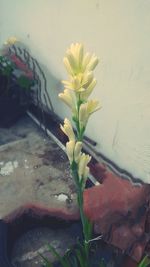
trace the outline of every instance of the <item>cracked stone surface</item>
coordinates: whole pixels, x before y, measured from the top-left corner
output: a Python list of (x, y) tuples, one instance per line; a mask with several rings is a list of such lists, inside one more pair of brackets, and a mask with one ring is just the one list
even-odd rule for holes
[[(0, 219), (6, 218), (12, 214), (20, 208), (28, 203), (32, 203), (38, 204), (52, 210), (56, 208), (64, 210), (70, 214), (76, 209), (75, 193), (75, 189), (72, 178), (70, 176), (68, 161), (64, 152), (51, 139), (46, 137), (45, 133), (42, 132), (30, 119), (26, 118), (24, 121), (24, 132), (21, 133), (22, 138), (16, 141), (16, 136), (19, 137), (19, 129), (18, 125), (13, 131), (13, 135), (11, 135), (9, 131), (11, 142), (0, 146)], [(4, 138), (2, 138), (2, 130), (1, 133), (1, 143), (5, 142), (6, 130), (4, 132)], [(7, 142), (9, 141), (7, 137)]]
[[(46, 135), (30, 118), (26, 117), (9, 129), (0, 129), (0, 219), (4, 219), (6, 222), (11, 223), (18, 217), (27, 212), (27, 210), (32, 210), (32, 213), (42, 217), (48, 214), (67, 218), (78, 217), (78, 209), (76, 203), (75, 187), (72, 179), (70, 176), (69, 164), (65, 153), (49, 138)], [(12, 261), (16, 267), (41, 266), (41, 258), (36, 254), (43, 251), (45, 256), (47, 252), (46, 244), (50, 243), (56, 247), (60, 253), (64, 253), (68, 246), (75, 242), (72, 236), (68, 234), (67, 230), (53, 230), (48, 227), (43, 227), (28, 231), (21, 236), (16, 242), (12, 254)]]
[[(32, 122), (30, 118), (27, 117), (10, 129), (0, 129), (0, 218), (11, 224), (18, 218), (19, 218), (28, 211), (33, 215), (43, 218), (47, 214), (61, 218), (74, 220), (79, 218), (79, 214), (76, 202), (75, 186), (71, 177), (67, 158), (64, 152), (49, 138)], [(149, 185), (141, 196), (134, 199), (134, 194), (142, 189), (132, 187), (131, 183), (112, 173), (108, 172), (101, 166), (97, 166), (93, 172), (96, 178), (102, 179), (102, 185), (85, 190), (84, 199), (84, 208), (89, 218), (94, 222), (95, 230), (98, 234), (102, 234), (106, 242), (122, 249), (128, 254), (138, 261), (142, 254), (146, 243), (149, 239), (149, 235), (145, 234), (145, 225), (147, 212), (147, 202), (145, 202), (145, 197), (149, 196)], [(74, 231), (70, 232), (66, 229), (55, 230), (50, 227), (41, 227), (27, 231), (15, 243), (12, 253), (12, 261), (15, 267), (32, 267), (34, 266), (41, 267), (41, 259), (37, 254), (41, 252), (47, 255), (47, 250), (46, 243), (50, 243), (55, 246), (58, 251), (63, 254), (66, 248), (75, 243)], [(140, 253), (138, 248), (132, 253), (127, 251), (130, 247), (130, 241), (133, 241), (133, 235), (137, 235), (141, 229), (140, 235), (137, 240), (144, 240), (144, 244), (140, 243)], [(138, 226), (142, 228), (137, 228), (136, 216), (131, 217), (127, 210), (130, 203), (132, 215), (138, 214), (139, 206), (146, 207), (146, 211), (141, 215), (141, 219)], [(134, 221), (133, 234), (129, 232)], [(50, 259), (54, 260), (51, 254)]]

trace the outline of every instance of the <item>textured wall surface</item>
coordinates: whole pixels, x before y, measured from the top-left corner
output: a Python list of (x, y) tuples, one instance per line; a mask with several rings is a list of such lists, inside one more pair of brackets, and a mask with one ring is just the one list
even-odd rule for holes
[[(98, 81), (93, 97), (100, 99), (102, 103), (103, 108), (91, 118), (86, 134), (98, 142), (97, 149), (119, 166), (147, 182), (150, 182), (150, 83), (150, 55), (149, 51), (150, 45), (150, 1), (145, 0), (61, 0), (50, 1), (48, 0), (28, 0), (24, 1), (16, 0), (0, 0), (0, 45), (10, 36), (15, 35), (25, 43), (41, 63), (48, 78), (49, 88), (53, 101), (56, 112), (64, 118), (68, 111), (64, 105), (58, 100), (57, 95), (62, 88), (59, 80), (66, 78), (66, 74), (62, 63), (62, 59), (66, 49), (72, 42), (83, 42), (89, 51), (96, 53), (100, 59), (100, 62), (95, 73)], [(95, 126), (99, 125), (93, 130)]]

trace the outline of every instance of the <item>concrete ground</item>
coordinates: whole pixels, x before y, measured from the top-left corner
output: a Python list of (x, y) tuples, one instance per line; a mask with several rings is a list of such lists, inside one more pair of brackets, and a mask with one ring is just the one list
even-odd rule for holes
[[(56, 143), (46, 136), (46, 135), (29, 117), (25, 117), (10, 129), (0, 129), (0, 219), (8, 218), (20, 212), (20, 208), (30, 203), (44, 207), (51, 210), (59, 209), (71, 215), (73, 213), (77, 210), (75, 188), (73, 181), (71, 177), (67, 158), (64, 152), (60, 149)], [(67, 249), (68, 245), (74, 242), (72, 236), (69, 236), (67, 232), (60, 229), (57, 231), (46, 227), (37, 229), (31, 230), (23, 235), (16, 243), (13, 250), (13, 257), (12, 261), (16, 267), (24, 267), (41, 266), (41, 260), (37, 252), (47, 253), (47, 249), (46, 244), (49, 242), (61, 251), (61, 247), (63, 252)]]

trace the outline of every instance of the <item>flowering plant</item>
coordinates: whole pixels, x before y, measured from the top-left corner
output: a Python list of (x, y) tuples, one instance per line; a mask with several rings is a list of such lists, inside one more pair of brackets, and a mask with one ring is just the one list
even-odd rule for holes
[(88, 179), (89, 169), (88, 164), (92, 158), (89, 155), (82, 152), (82, 148), (83, 136), (89, 119), (92, 113), (100, 109), (99, 101), (89, 99), (90, 96), (96, 84), (96, 79), (94, 78), (93, 71), (98, 63), (98, 58), (94, 55), (89, 54), (84, 52), (84, 48), (82, 44), (77, 43), (71, 45), (71, 47), (67, 50), (66, 55), (63, 60), (67, 71), (69, 75), (68, 80), (62, 81), (64, 85), (64, 92), (59, 94), (59, 98), (71, 109), (72, 115), (72, 119), (75, 125), (75, 132), (71, 122), (66, 118), (63, 126), (61, 125), (62, 130), (68, 138), (68, 142), (66, 144), (66, 149), (71, 168), (72, 175), (74, 179), (76, 186), (77, 191), (78, 203), (83, 229), (84, 239), (84, 246), (86, 257), (86, 261), (88, 264), (88, 261), (90, 242), (92, 235), (92, 226), (90, 221), (86, 217), (83, 210), (83, 192), (85, 188), (87, 177)]
[[(88, 165), (91, 159), (91, 156), (83, 152), (82, 153), (83, 142), (83, 138), (86, 127), (90, 116), (100, 108), (99, 101), (90, 99), (89, 98), (96, 84), (96, 80), (94, 77), (93, 71), (98, 63), (98, 58), (94, 55), (85, 52), (82, 44), (77, 43), (72, 45), (67, 51), (63, 61), (65, 66), (68, 73), (68, 80), (62, 81), (64, 85), (64, 92), (59, 94), (59, 98), (70, 108), (72, 115), (72, 122), (69, 119), (65, 118), (64, 125), (60, 125), (61, 129), (68, 138), (68, 142), (66, 144), (66, 150), (67, 154), (70, 164), (72, 176), (75, 182), (77, 193), (77, 198), (80, 214), (82, 225), (84, 239), (84, 243), (77, 242), (78, 247), (75, 251), (75, 256), (72, 262), (70, 258), (67, 258), (67, 252), (63, 258), (62, 258), (52, 246), (49, 246), (50, 251), (55, 255), (60, 262), (63, 267), (71, 267), (76, 266), (85, 267), (90, 267), (90, 261), (89, 257), (90, 247), (91, 241), (93, 241), (92, 236), (92, 224), (84, 214), (83, 205), (83, 192), (85, 188), (89, 172), (89, 168)], [(41, 255), (44, 260), (46, 266), (53, 266), (50, 262)], [(104, 267), (105, 265), (103, 261), (99, 262), (99, 266)], [(74, 129), (72, 124), (74, 122)]]
[(3, 87), (1, 87), (1, 90), (0, 95), (8, 95), (8, 94), (12, 95), (11, 88), (12, 82), (15, 82), (15, 85), (18, 85), (20, 88), (29, 89), (31, 85), (32, 85), (34, 81), (33, 78), (33, 74), (31, 70), (29, 68), (23, 61), (15, 52), (15, 50), (13, 51), (10, 49), (14, 48), (16, 43), (18, 43), (17, 39), (14, 37), (10, 37), (4, 44), (4, 46), (1, 51), (0, 60), (0, 70), (1, 76), (5, 77), (5, 83)]

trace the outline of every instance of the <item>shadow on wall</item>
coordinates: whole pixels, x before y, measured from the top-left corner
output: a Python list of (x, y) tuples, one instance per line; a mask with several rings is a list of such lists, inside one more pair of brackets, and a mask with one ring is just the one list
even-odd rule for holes
[(45, 111), (48, 111), (50, 109), (55, 112), (55, 104), (53, 104), (58, 102), (58, 94), (60, 90), (58, 90), (62, 87), (60, 79), (52, 74), (48, 68), (44, 64), (40, 63), (40, 66), (42, 70), (43, 71), (46, 78), (46, 82), (47, 92), (51, 100), (52, 107), (48, 105), (47, 100), (45, 97), (44, 92), (45, 92), (44, 87), (45, 89), (45, 82), (43, 79), (42, 82), (41, 86), (42, 90), (42, 101), (44, 105), (47, 110)]

